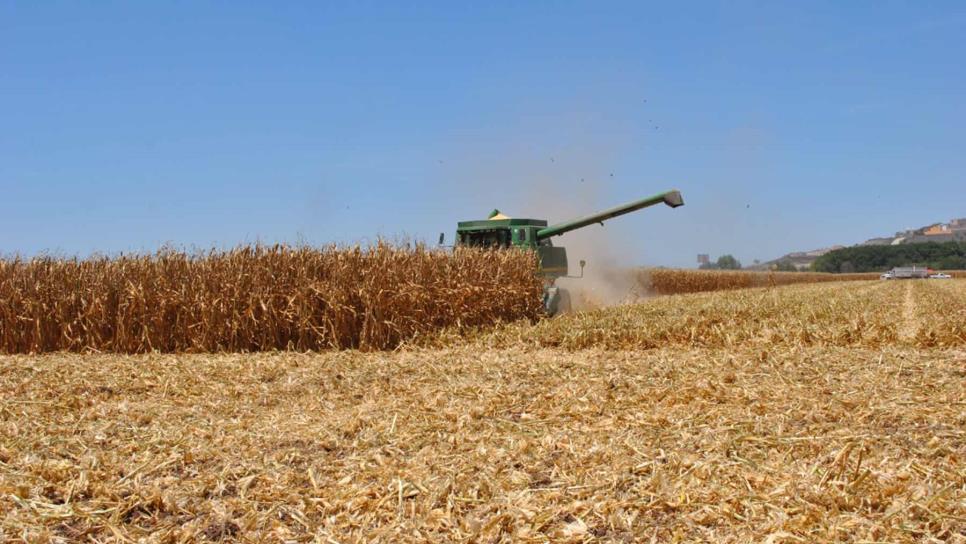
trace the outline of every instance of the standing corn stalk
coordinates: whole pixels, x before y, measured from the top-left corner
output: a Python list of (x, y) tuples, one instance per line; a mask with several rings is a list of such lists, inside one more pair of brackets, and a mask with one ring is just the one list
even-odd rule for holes
[(0, 352), (100, 351), (134, 353), (151, 351), (180, 352), (256, 351), (280, 349), (313, 350), (337, 348), (390, 349), (414, 337), (450, 327), (464, 328), (539, 316), (542, 287), (533, 256), (524, 252), (463, 249), (453, 252), (397, 247), (382, 242), (367, 248), (248, 247), (191, 255), (173, 250), (152, 255), (63, 259), (49, 258), (0, 260)]

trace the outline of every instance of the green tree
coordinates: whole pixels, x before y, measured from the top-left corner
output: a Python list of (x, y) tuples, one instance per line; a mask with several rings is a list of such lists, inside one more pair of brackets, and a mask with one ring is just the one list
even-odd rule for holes
[(813, 269), (820, 272), (882, 272), (895, 267), (917, 265), (943, 270), (961, 269), (966, 267), (966, 242), (931, 242), (882, 246), (855, 246), (832, 251), (818, 258), (813, 264)]
[(738, 270), (742, 268), (741, 263), (733, 255), (727, 254), (719, 257), (716, 262), (716, 266), (718, 269), (729, 270)]
[(774, 264), (774, 270), (778, 271), (793, 272), (798, 271), (797, 267), (788, 259), (783, 259)]
[(961, 270), (966, 269), (966, 256), (945, 256), (936, 261), (934, 268), (942, 270)]

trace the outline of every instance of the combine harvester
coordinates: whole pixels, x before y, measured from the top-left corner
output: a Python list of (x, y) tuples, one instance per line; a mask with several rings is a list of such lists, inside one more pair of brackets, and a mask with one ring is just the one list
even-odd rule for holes
[[(550, 238), (596, 223), (603, 225), (603, 221), (658, 204), (663, 203), (673, 208), (682, 206), (684, 202), (679, 191), (674, 190), (631, 202), (577, 219), (549, 226), (547, 220), (511, 218), (494, 209), (486, 220), (463, 221), (458, 223), (455, 245), (477, 247), (500, 248), (516, 247), (530, 249), (538, 252), (541, 272), (545, 279), (544, 296), (544, 307), (549, 315), (570, 311), (570, 293), (554, 284), (557, 279), (563, 277), (582, 278), (585, 261), (580, 260), (581, 276), (568, 276), (568, 262), (565, 248), (553, 246)], [(442, 245), (444, 236), (440, 234), (440, 241)]]

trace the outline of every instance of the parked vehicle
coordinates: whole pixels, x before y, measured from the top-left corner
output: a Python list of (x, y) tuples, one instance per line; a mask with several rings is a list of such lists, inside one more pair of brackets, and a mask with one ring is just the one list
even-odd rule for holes
[(951, 279), (952, 277), (951, 275), (943, 273), (937, 273), (929, 276), (930, 279)]
[(894, 279), (894, 275), (890, 272), (887, 272), (880, 275), (880, 279), (883, 280), (890, 280)]
[(928, 278), (932, 271), (926, 267), (916, 266), (909, 266), (905, 267), (894, 267), (889, 273), (893, 276), (889, 279), (924, 279)]

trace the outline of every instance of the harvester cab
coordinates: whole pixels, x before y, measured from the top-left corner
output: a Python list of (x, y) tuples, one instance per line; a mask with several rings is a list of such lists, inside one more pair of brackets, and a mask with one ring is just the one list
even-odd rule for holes
[[(549, 315), (570, 311), (570, 294), (565, 290), (553, 284), (559, 278), (568, 276), (568, 265), (566, 248), (553, 245), (551, 238), (597, 223), (601, 225), (606, 220), (651, 206), (663, 203), (673, 208), (683, 205), (681, 194), (676, 189), (647, 198), (631, 202), (577, 219), (548, 226), (548, 221), (539, 219), (513, 218), (505, 215), (498, 210), (493, 210), (486, 220), (463, 221), (458, 223), (455, 244), (463, 246), (490, 248), (503, 248), (516, 247), (536, 251), (539, 257), (540, 271), (545, 278), (544, 305)], [(582, 278), (585, 263), (582, 259), (580, 265)]]

